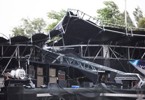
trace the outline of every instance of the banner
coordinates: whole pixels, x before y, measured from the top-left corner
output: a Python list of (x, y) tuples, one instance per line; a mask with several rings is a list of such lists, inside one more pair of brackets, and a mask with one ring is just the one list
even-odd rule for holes
[(129, 61), (135, 68), (143, 74), (145, 75), (145, 61), (141, 60), (132, 60), (130, 61)]

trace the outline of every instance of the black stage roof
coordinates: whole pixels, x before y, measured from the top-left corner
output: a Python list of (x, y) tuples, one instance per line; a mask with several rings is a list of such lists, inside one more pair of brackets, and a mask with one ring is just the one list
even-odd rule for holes
[[(63, 34), (63, 38), (64, 38), (65, 45), (80, 44), (86, 44), (90, 43), (95, 44), (110, 44), (127, 45), (136, 45), (137, 41), (141, 45), (143, 44), (144, 46), (145, 31), (136, 30), (132, 31), (128, 29), (127, 34), (126, 32), (126, 28), (124, 27), (117, 28), (109, 26), (110, 27), (104, 26), (99, 26), (95, 23), (91, 21), (88, 19), (84, 19), (81, 17), (69, 11), (68, 11), (66, 15), (63, 19), (50, 33), (51, 37), (52, 36), (60, 34)], [(59, 45), (61, 45), (60, 43)]]
[(0, 37), (0, 44), (9, 44), (7, 43), (14, 44), (22, 44), (35, 43), (43, 42), (47, 41), (49, 36), (42, 33), (37, 33), (33, 35), (31, 35), (33, 36), (29, 38), (24, 36), (16, 36), (12, 37), (9, 39), (3, 38), (5, 37)]

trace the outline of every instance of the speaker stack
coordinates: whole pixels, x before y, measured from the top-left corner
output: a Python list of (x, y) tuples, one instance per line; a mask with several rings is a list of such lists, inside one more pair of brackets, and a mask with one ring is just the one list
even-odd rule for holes
[(58, 73), (58, 83), (60, 87), (67, 87), (67, 82), (65, 76), (66, 76), (65, 71), (59, 70)]
[(49, 83), (57, 83), (56, 70), (55, 68), (49, 68)]
[(41, 87), (39, 86), (44, 85), (44, 80), (43, 71), (43, 67), (37, 67), (37, 87)]

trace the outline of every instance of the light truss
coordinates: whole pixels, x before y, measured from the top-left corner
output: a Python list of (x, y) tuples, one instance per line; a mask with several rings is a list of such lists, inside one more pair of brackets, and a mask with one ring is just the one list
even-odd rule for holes
[(73, 66), (75, 68), (86, 71), (96, 74), (100, 71), (103, 71), (101, 70), (105, 71), (109, 71), (114, 72), (118, 74), (124, 74), (126, 73), (115, 69), (113, 69), (109, 67), (105, 66), (95, 63), (89, 61), (76, 57), (67, 56), (63, 55), (60, 55), (59, 57), (55, 59), (52, 63), (55, 63), (68, 66)]

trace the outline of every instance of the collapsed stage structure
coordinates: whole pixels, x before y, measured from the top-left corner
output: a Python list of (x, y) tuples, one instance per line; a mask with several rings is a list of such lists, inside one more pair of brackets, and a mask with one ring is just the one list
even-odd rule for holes
[[(104, 65), (105, 64), (110, 67), (115, 69), (118, 68), (124, 71), (131, 72), (133, 72), (132, 67), (131, 65), (127, 63), (128, 60), (139, 59), (144, 59), (144, 34), (144, 30), (134, 29), (127, 29), (127, 34), (126, 32), (126, 28), (122, 26), (114, 25), (107, 23), (100, 22), (94, 18), (78, 10), (72, 10), (66, 14), (68, 14), (68, 15), (64, 17), (63, 21), (53, 30), (51, 31), (50, 35), (54, 36), (55, 35), (62, 35), (62, 41), (60, 41), (55, 45), (69, 49), (73, 48), (81, 57), (91, 59), (96, 62)], [(58, 34), (53, 34), (56, 33)]]
[[(145, 35), (143, 29), (136, 29), (134, 28), (130, 29), (123, 26), (113, 25), (108, 23), (102, 22), (78, 10), (69, 9), (63, 19), (58, 24), (50, 33), (49, 35), (39, 33), (34, 35), (30, 38), (23, 36), (18, 36), (7, 39), (0, 37), (0, 53), (1, 59), (0, 61), (1, 81), (7, 72), (11, 75), (11, 79), (4, 79), (4, 88), (1, 88), (0, 97), (4, 100), (13, 100), (11, 99), (20, 100), (32, 100), (34, 99), (39, 100), (43, 99), (62, 100), (77, 100), (81, 98), (88, 100), (100, 100), (104, 99), (108, 100), (114, 98), (128, 99), (135, 100), (138, 98), (145, 98), (144, 91), (143, 87), (145, 83), (142, 77), (144, 73), (143, 73), (138, 70), (134, 66), (136, 60), (142, 62), (140, 66), (144, 66), (145, 46), (144, 48), (145, 43), (144, 39)], [(17, 73), (17, 69), (25, 70), (26, 72), (21, 71), (20, 73)], [(134, 82), (137, 82), (137, 84), (131, 84)], [(136, 85), (138, 87), (133, 88)]]

